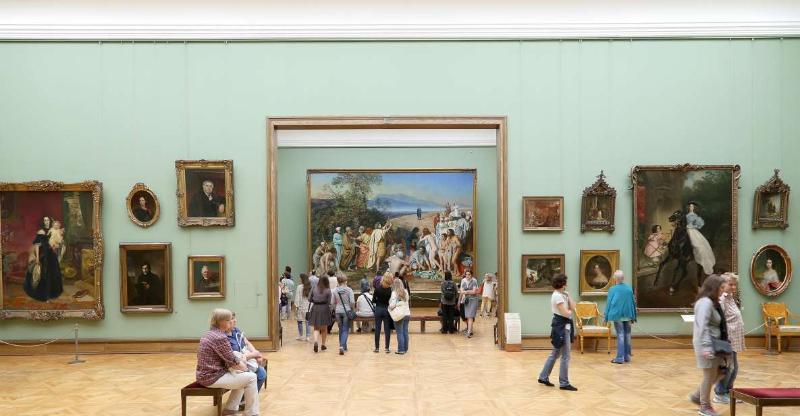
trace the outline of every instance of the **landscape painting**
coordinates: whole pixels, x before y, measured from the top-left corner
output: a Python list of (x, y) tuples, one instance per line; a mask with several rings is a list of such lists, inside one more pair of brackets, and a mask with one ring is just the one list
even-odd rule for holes
[(467, 270), (476, 270), (476, 170), (340, 170), (311, 170), (307, 171), (309, 265), (320, 276), (330, 271), (347, 274), (351, 286), (357, 286), (359, 280), (366, 276), (371, 281), (376, 273), (400, 273), (408, 277), (413, 291), (438, 291), (445, 272), (450, 271), (456, 281)]
[(696, 297), (698, 289), (706, 277), (713, 273), (736, 272), (737, 212), (736, 208), (739, 166), (727, 165), (706, 166), (685, 164), (672, 166), (635, 166), (632, 172), (634, 215), (633, 266), (638, 308), (647, 311), (689, 311)]

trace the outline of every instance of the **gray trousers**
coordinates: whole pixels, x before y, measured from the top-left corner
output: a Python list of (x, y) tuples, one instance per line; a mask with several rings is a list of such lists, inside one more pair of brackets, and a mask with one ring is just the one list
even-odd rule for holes
[(561, 388), (570, 384), (568, 377), (570, 354), (571, 349), (570, 336), (570, 329), (565, 328), (565, 341), (561, 347), (562, 348), (553, 348), (545, 363), (543, 368), (539, 376), (539, 380), (548, 380), (557, 359), (561, 357), (559, 372), (559, 385)]

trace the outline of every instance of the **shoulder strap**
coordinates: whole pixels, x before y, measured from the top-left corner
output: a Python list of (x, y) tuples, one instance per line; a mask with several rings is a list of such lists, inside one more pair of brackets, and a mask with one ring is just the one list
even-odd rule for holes
[[(344, 309), (345, 309), (346, 312), (349, 305), (349, 301), (347, 302), (344, 300), (342, 295), (341, 291), (337, 290), (337, 293), (342, 303)], [(345, 306), (346, 305), (348, 306)]]

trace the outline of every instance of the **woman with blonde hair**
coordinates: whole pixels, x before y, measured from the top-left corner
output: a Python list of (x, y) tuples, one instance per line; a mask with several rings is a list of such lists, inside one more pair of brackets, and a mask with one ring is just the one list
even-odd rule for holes
[(210, 330), (205, 333), (200, 341), (197, 354), (196, 378), (198, 383), (208, 388), (223, 388), (231, 390), (222, 415), (231, 415), (236, 413), (243, 396), (245, 404), (244, 413), (247, 416), (259, 415), (259, 403), (256, 374), (248, 371), (246, 363), (235, 356), (226, 333), (231, 331), (233, 327), (233, 313), (226, 309), (216, 309), (211, 313), (210, 324)]
[(390, 353), (389, 345), (391, 336), (391, 327), (392, 321), (388, 310), (392, 292), (390, 288), (394, 278), (387, 273), (382, 278), (379, 285), (376, 285), (373, 300), (375, 309), (374, 313), (375, 321), (374, 352), (378, 354), (380, 343), (381, 323), (383, 323), (385, 343), (385, 352)]
[[(394, 318), (397, 335), (397, 341), (398, 345), (396, 354), (405, 354), (408, 350), (408, 329), (411, 313), (409, 305), (409, 293), (405, 288), (402, 280), (395, 279), (392, 285), (392, 292), (389, 304), (389, 309), (394, 314)], [(399, 320), (396, 317), (401, 316)]]
[[(295, 310), (295, 315), (297, 323), (298, 335), (297, 341), (309, 341), (311, 336), (310, 331), (310, 324), (306, 317), (306, 312), (309, 312), (309, 299), (312, 287), (308, 275), (305, 273), (301, 273), (300, 276), (301, 284), (296, 289), (294, 302)], [(305, 323), (305, 334), (304, 336), (303, 327)]]
[(738, 373), (738, 359), (737, 354), (745, 349), (744, 336), (744, 325), (739, 302), (737, 298), (739, 276), (733, 273), (725, 273), (721, 276), (726, 279), (726, 290), (720, 297), (719, 301), (722, 308), (725, 319), (728, 338), (731, 344), (732, 352), (728, 360), (730, 364), (728, 368), (729, 370), (717, 384), (715, 388), (715, 396), (713, 401), (717, 403), (726, 404), (730, 401), (730, 391), (733, 387), (736, 378)]

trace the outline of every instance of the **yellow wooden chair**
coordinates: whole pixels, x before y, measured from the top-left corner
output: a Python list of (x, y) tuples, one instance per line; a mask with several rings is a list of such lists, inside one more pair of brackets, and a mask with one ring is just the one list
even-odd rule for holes
[(781, 341), (782, 337), (788, 338), (787, 345), (787, 350), (790, 345), (791, 337), (796, 337), (800, 336), (800, 325), (792, 325), (789, 318), (792, 314), (785, 303), (768, 302), (762, 304), (762, 313), (765, 325), (769, 327), (769, 331), (765, 331), (765, 345), (768, 345), (770, 333), (777, 338), (777, 352), (781, 353)]
[(608, 322), (601, 323), (604, 318), (599, 311), (597, 303), (593, 302), (578, 302), (576, 305), (576, 322), (580, 343), (581, 355), (584, 351), (584, 338), (595, 338), (595, 350), (597, 350), (600, 338), (606, 337), (607, 341), (608, 353), (610, 353), (611, 324)]

